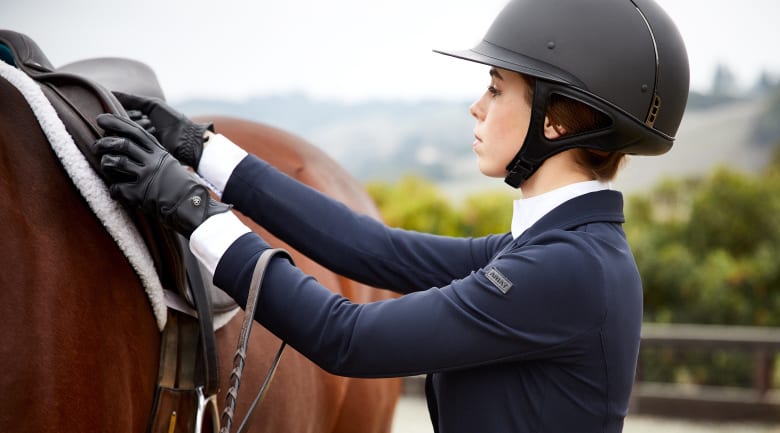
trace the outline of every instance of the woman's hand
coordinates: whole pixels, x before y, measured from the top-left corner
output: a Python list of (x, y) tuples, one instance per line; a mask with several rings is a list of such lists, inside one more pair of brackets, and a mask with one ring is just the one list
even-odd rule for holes
[(98, 125), (111, 135), (97, 140), (92, 147), (92, 151), (100, 157), (100, 168), (109, 185), (109, 190), (112, 197), (141, 208), (148, 214), (159, 217), (165, 225), (187, 237), (204, 221), (211, 216), (227, 211), (232, 207), (211, 199), (208, 189), (203, 185), (182, 165), (162, 147), (152, 135), (141, 126), (128, 119), (111, 114), (100, 114), (97, 119)]
[[(213, 124), (197, 124), (170, 106), (162, 100), (157, 98), (151, 98), (118, 92), (114, 92), (114, 94), (133, 119), (141, 121), (144, 128), (148, 130), (157, 138), (164, 148), (182, 163), (197, 169), (202, 153), (205, 132), (213, 129)], [(142, 117), (146, 115), (146, 120)]]

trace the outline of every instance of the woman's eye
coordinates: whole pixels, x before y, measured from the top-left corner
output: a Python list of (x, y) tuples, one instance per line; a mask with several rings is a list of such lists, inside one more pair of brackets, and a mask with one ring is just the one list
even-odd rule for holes
[(495, 86), (491, 85), (488, 87), (488, 91), (491, 95), (496, 96), (500, 94), (500, 92)]

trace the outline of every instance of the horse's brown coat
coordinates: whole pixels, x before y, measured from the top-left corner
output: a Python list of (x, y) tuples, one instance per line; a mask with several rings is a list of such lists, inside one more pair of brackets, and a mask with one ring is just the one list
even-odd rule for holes
[[(24, 98), (8, 83), (0, 78), (0, 283), (0, 317), (3, 337), (0, 341), (0, 430), (22, 432), (145, 432), (157, 377), (160, 335), (141, 283), (123, 255), (73, 186), (50, 148)], [(398, 380), (357, 380), (330, 376), (291, 349), (284, 354), (276, 378), (255, 417), (254, 432), (388, 432), (400, 386)], [(365, 213), (377, 216), (376, 209), (357, 183), (328, 158), (301, 139), (263, 125), (231, 119), (216, 119), (217, 130), (290, 174)], [(241, 417), (263, 378), (279, 342), (259, 325), (253, 333), (237, 416)], [(331, 273), (294, 252), (296, 263), (331, 289), (362, 303), (390, 296), (385, 292), (366, 288)], [(242, 317), (240, 313), (217, 334), (220, 351), (222, 395), (225, 391)], [(260, 230), (274, 245), (284, 245)]]

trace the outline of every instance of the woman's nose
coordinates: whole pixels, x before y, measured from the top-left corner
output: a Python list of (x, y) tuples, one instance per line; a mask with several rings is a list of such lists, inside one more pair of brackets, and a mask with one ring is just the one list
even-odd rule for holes
[(483, 116), (483, 111), (480, 105), (481, 98), (480, 98), (471, 104), (469, 109), (470, 113), (474, 118), (478, 120), (482, 120)]

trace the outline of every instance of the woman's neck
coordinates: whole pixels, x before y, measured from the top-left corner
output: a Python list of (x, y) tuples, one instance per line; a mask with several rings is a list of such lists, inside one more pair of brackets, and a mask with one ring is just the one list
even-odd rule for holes
[(594, 180), (593, 175), (589, 173), (580, 165), (575, 160), (572, 150), (568, 150), (557, 154), (547, 159), (537, 170), (533, 175), (521, 184), (520, 188), (522, 192), (523, 198), (530, 198), (556, 189), (564, 186), (579, 182)]

